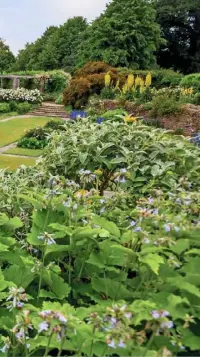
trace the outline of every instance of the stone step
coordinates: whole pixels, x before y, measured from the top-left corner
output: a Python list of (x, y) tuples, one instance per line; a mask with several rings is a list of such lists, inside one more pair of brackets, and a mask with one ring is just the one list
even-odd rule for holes
[(57, 104), (49, 102), (43, 102), (40, 107), (39, 107), (29, 114), (32, 114), (30, 115), (41, 116), (54, 117), (69, 118), (69, 114), (65, 111), (64, 106), (64, 105)]
[(35, 111), (34, 112), (34, 113), (38, 113), (37, 112), (50, 114), (53, 113), (51, 114), (69, 115), (67, 112), (63, 112), (59, 111), (61, 112), (53, 111), (47, 111), (37, 110)]
[(69, 119), (69, 116), (65, 114), (64, 115), (60, 115), (59, 113), (59, 115), (51, 114), (38, 113), (32, 112), (34, 113), (30, 113), (30, 115), (38, 116), (45, 117), (43, 116), (52, 118), (56, 117), (54, 118), (60, 118)]

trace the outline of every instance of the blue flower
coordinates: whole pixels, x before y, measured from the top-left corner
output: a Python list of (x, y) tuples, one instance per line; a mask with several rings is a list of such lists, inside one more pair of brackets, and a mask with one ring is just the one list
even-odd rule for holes
[(134, 230), (134, 232), (141, 232), (142, 230), (142, 228), (140, 227), (136, 227)]
[(108, 343), (108, 346), (112, 348), (116, 348), (115, 342), (116, 341), (112, 340)]
[(164, 224), (164, 229), (166, 232), (170, 232), (171, 230), (171, 228), (169, 224)]
[(168, 328), (166, 329), (170, 329), (173, 328), (174, 324), (173, 325), (173, 321), (169, 321), (171, 320), (164, 322), (162, 322), (160, 327), (163, 329)]
[(159, 311), (155, 310), (154, 309), (151, 313), (153, 318), (156, 319), (157, 319), (161, 316), (160, 315)]
[(122, 340), (120, 340), (119, 344), (118, 342), (118, 347), (123, 348), (127, 347), (126, 346)]
[(70, 114), (70, 116), (69, 114), (70, 119), (75, 120), (78, 118), (85, 118), (87, 117), (87, 113), (85, 111), (73, 110)]
[(97, 124), (101, 124), (104, 120), (104, 118), (100, 117), (98, 117), (96, 121)]

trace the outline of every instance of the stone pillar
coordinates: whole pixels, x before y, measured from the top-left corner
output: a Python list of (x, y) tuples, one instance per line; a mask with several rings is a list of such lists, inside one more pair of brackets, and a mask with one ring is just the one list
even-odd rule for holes
[(43, 77), (41, 77), (40, 80), (40, 92), (43, 93), (44, 91), (45, 82), (45, 78)]
[(13, 80), (13, 89), (15, 89), (19, 88), (20, 83), (20, 79), (18, 77), (14, 77)]

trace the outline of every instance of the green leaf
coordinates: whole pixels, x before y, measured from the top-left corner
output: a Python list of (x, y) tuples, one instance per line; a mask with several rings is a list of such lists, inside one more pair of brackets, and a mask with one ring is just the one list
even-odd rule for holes
[(42, 289), (41, 289), (39, 297), (44, 298), (57, 299), (57, 296), (52, 292)]
[[(50, 286), (49, 286), (54, 294), (56, 295), (58, 299), (62, 299), (67, 298), (69, 294), (71, 289), (69, 285), (67, 283), (66, 284), (62, 278), (53, 272), (50, 272), (50, 280), (51, 278)], [(49, 281), (47, 281), (46, 276), (44, 276), (44, 281), (45, 279), (48, 285)]]
[(109, 232), (110, 233), (114, 236), (118, 238), (120, 238), (121, 234), (120, 235), (120, 230), (118, 228), (115, 223), (109, 221), (102, 217), (96, 216), (93, 219), (93, 223), (98, 225)]
[(107, 278), (92, 278), (91, 285), (92, 283), (92, 288), (96, 291), (104, 294), (108, 297), (115, 300), (124, 299), (130, 298), (132, 296), (131, 292), (129, 292), (123, 284), (122, 282), (117, 281)]
[(158, 275), (159, 268), (161, 264), (164, 264), (164, 259), (160, 256), (156, 254), (152, 254), (150, 253), (143, 257), (140, 257), (140, 262), (145, 264), (149, 266), (152, 271), (157, 275)]
[(190, 243), (188, 239), (181, 239), (177, 241), (176, 240), (176, 245), (172, 246), (171, 249), (173, 252), (179, 255), (188, 249), (189, 249), (190, 245)]
[(4, 275), (6, 280), (12, 282), (18, 287), (22, 287), (25, 289), (29, 286), (34, 279), (35, 277), (34, 273), (31, 272), (29, 268), (23, 267), (18, 267), (17, 265), (13, 265), (4, 270)]
[(180, 291), (185, 291), (200, 298), (200, 290), (195, 286), (186, 281), (185, 280), (184, 278), (180, 277), (178, 278), (169, 278), (167, 279), (167, 283), (168, 283), (176, 287), (176, 288), (182, 290)]
[(5, 278), (1, 269), (0, 270), (0, 291), (3, 291), (8, 285), (8, 284), (5, 280)]
[(47, 245), (45, 248), (45, 258), (48, 254), (55, 253), (61, 253), (68, 252), (70, 250), (70, 246), (68, 245), (64, 245), (50, 244), (52, 245)]

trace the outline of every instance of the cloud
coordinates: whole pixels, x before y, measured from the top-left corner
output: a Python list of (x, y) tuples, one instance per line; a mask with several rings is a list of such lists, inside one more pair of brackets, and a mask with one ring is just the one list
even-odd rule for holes
[(0, 0), (0, 37), (4, 38), (10, 46), (12, 50), (16, 53), (19, 49), (24, 47), (25, 43), (34, 41), (45, 31), (46, 27), (53, 25), (59, 25), (65, 22), (69, 18), (75, 16), (84, 16), (90, 21), (99, 15), (104, 9), (109, 0)]

